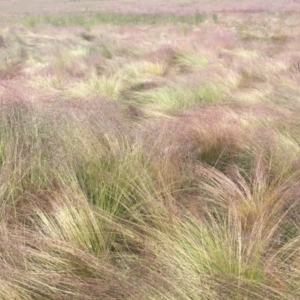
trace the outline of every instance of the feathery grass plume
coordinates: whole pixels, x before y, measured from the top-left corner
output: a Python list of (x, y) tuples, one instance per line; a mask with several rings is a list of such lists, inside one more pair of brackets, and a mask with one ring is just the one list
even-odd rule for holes
[(179, 123), (182, 128), (186, 128), (185, 134), (188, 138), (190, 145), (190, 155), (193, 159), (201, 161), (219, 168), (226, 167), (226, 165), (233, 162), (237, 163), (242, 156), (244, 163), (250, 159), (251, 153), (252, 142), (251, 138), (254, 134), (255, 130), (255, 126), (250, 126), (255, 118), (234, 110), (223, 105), (214, 104), (208, 107), (203, 106), (195, 108), (193, 112), (187, 112)]

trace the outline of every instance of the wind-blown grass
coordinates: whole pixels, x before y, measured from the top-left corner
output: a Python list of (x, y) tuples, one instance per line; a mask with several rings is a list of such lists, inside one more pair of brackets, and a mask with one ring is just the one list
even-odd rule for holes
[(188, 88), (181, 87), (175, 86), (168, 86), (144, 92), (139, 92), (135, 93), (133, 100), (144, 105), (149, 105), (151, 110), (151, 106), (155, 109), (166, 111), (170, 111), (178, 109), (184, 109), (192, 107), (198, 104), (207, 104), (216, 102), (222, 100), (225, 96), (225, 89), (219, 84), (203, 84), (199, 83), (199, 85), (194, 84)]
[[(56, 299), (154, 300), (233, 300), (250, 299), (287, 300), (300, 298), (300, 270), (299, 171), (300, 161), (298, 76), (290, 67), (295, 61), (299, 44), (296, 39), (244, 39), (241, 33), (246, 24), (241, 15), (221, 14), (203, 22), (202, 16), (163, 16), (87, 13), (78, 16), (28, 17), (29, 27), (3, 28), (5, 47), (1, 48), (0, 93), (0, 298), (22, 300)], [(271, 23), (258, 14), (251, 17), (261, 25), (259, 29), (273, 37), (272, 29), (276, 24), (284, 34), (298, 29), (274, 15)], [(247, 25), (247, 31), (258, 36), (252, 23)], [(187, 24), (189, 29), (182, 34), (182, 23)]]

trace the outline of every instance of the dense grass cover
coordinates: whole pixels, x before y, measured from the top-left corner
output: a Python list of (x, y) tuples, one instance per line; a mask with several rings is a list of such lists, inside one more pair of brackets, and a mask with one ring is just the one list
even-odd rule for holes
[(184, 16), (179, 23), (160, 17), (121, 15), (113, 15), (100, 14), (83, 24), (73, 16), (28, 18), (25, 25), (6, 24), (0, 31), (3, 41), (0, 53), (0, 300), (62, 299), (191, 300), (300, 299), (300, 137), (299, 72), (298, 68), (300, 42), (297, 14), (220, 14), (187, 21)]

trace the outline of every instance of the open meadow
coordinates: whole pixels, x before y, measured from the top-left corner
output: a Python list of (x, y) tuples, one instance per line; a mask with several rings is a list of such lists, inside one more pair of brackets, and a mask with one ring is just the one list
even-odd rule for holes
[(0, 1), (0, 300), (300, 300), (300, 2), (294, 1), (226, 1), (157, 1), (39, 1)]

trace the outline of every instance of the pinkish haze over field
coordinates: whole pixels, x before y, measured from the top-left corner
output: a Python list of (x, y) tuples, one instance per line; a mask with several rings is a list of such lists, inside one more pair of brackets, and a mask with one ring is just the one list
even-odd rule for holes
[(300, 0), (254, 0), (250, 1), (244, 0), (227, 0), (222, 1), (214, 0), (200, 0), (196, 1), (190, 0), (175, 0), (171, 1), (155, 0), (150, 1), (144, 0), (132, 0), (126, 1), (122, 0), (96, 1), (81, 0), (75, 1), (47, 0), (0, 0), (0, 15), (8, 16), (13, 15), (36, 14), (55, 13), (72, 12), (90, 10), (106, 10), (136, 13), (175, 13), (182, 14), (198, 12), (210, 12), (233, 11), (300, 11)]

